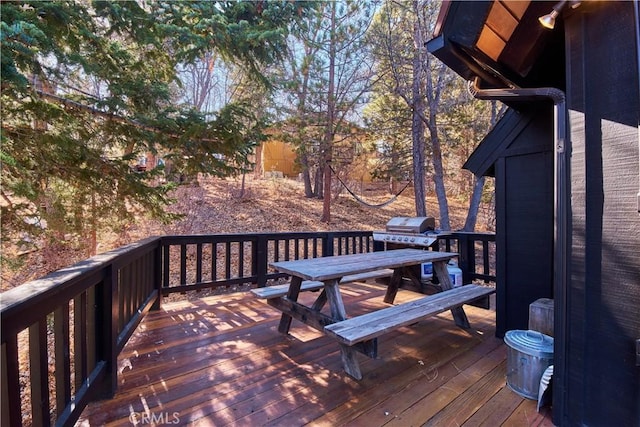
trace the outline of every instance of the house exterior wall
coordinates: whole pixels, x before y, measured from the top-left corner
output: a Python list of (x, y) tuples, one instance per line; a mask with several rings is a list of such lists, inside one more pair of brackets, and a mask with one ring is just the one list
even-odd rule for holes
[(296, 162), (296, 153), (290, 145), (282, 141), (274, 140), (264, 141), (262, 145), (261, 154), (261, 163), (262, 171), (264, 174), (281, 172), (285, 177), (296, 177), (300, 170), (299, 166)]
[(497, 296), (496, 319), (496, 335), (502, 337), (508, 330), (527, 329), (529, 304), (540, 298), (553, 298), (553, 155), (552, 150), (553, 120), (551, 106), (542, 106), (537, 114), (523, 118), (529, 122), (517, 135), (511, 135), (512, 141), (495, 163), (496, 195), (496, 239), (497, 265), (496, 292)]
[(633, 2), (599, 2), (586, 13), (575, 13), (565, 19), (567, 87), (566, 91), (571, 145), (570, 164), (571, 205), (569, 230), (571, 238), (569, 270), (565, 307), (556, 307), (556, 313), (566, 316), (564, 320), (556, 323), (556, 354), (560, 356), (563, 365), (554, 379), (554, 411), (563, 415), (556, 422), (561, 425), (598, 425), (640, 426), (640, 368), (636, 364), (636, 340), (640, 339), (640, 215), (638, 211), (640, 126), (640, 97)]

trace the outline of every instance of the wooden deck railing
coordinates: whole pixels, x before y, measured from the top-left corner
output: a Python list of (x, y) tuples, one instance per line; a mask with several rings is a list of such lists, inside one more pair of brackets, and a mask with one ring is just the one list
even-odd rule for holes
[[(86, 405), (93, 400), (112, 396), (117, 386), (117, 356), (149, 309), (159, 308), (161, 297), (170, 293), (243, 284), (266, 285), (268, 281), (283, 276), (268, 269), (268, 263), (274, 261), (366, 252), (375, 250), (371, 232), (347, 232), (169, 236), (150, 238), (94, 257), (3, 293), (0, 300), (1, 344), (1, 385), (2, 405), (0, 409), (2, 426), (41, 425), (73, 425)], [(456, 234), (442, 237), (441, 248), (460, 252), (460, 266), (466, 274), (465, 279), (493, 280), (489, 269), (493, 235)], [(476, 273), (477, 258), (484, 270)]]
[(268, 281), (285, 275), (268, 271), (268, 264), (275, 261), (306, 258), (313, 258), (334, 255), (369, 252), (375, 250), (371, 232), (348, 231), (343, 232), (235, 234), (222, 235), (168, 236), (162, 238), (162, 247), (163, 261), (161, 294), (165, 295), (170, 293), (216, 287), (226, 287), (242, 284), (256, 284), (264, 287)]
[(439, 237), (438, 244), (434, 249), (458, 253), (458, 266), (462, 270), (464, 283), (470, 283), (476, 280), (480, 280), (486, 283), (495, 281), (496, 274), (495, 269), (496, 262), (495, 233), (460, 232), (455, 232), (449, 235), (443, 235)]
[(155, 284), (159, 278), (160, 238), (152, 238), (99, 255), (3, 293), (0, 302), (1, 312), (2, 358), (1, 365), (2, 393), (1, 421), (3, 426), (19, 426), (25, 423), (36, 426), (61, 425), (73, 425), (88, 402), (111, 395), (117, 386), (117, 356), (158, 295)]

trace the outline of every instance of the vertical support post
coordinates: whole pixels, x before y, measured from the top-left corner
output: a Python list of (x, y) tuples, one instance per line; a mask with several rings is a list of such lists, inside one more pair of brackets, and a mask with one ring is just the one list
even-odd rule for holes
[(3, 425), (22, 425), (21, 408), (20, 383), (20, 375), (18, 367), (18, 350), (17, 335), (12, 333), (4, 339), (7, 341), (1, 345), (1, 355), (0, 362), (1, 366), (2, 392), (2, 413), (0, 414)]
[(254, 243), (252, 259), (252, 264), (253, 274), (255, 274), (257, 278), (257, 283), (258, 287), (262, 287), (266, 286), (267, 278), (267, 273), (268, 241), (265, 235), (258, 235)]
[(334, 255), (334, 233), (329, 232), (325, 234), (325, 238), (323, 240), (322, 256), (325, 257)]
[(469, 239), (469, 235), (466, 233), (455, 233), (458, 243), (458, 267), (462, 270), (463, 278), (463, 283), (470, 283), (472, 279), (471, 276), (472, 271), (471, 270), (475, 265), (475, 256), (473, 244), (473, 240)]

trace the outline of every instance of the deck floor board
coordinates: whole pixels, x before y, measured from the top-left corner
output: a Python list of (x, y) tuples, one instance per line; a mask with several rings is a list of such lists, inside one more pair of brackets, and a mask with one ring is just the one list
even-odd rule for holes
[[(472, 327), (469, 331), (457, 328), (449, 311), (379, 337), (377, 360), (358, 354), (364, 378), (358, 382), (343, 372), (339, 349), (335, 341), (312, 329), (295, 321), (288, 336), (277, 333), (280, 314), (262, 300), (247, 292), (174, 302), (165, 302), (161, 310), (147, 315), (121, 353), (119, 360), (118, 390), (113, 399), (94, 402), (85, 409), (77, 425), (86, 426), (129, 426), (137, 419), (176, 422), (180, 425), (221, 426), (358, 426), (459, 425), (552, 426), (550, 409), (537, 412), (535, 402), (523, 399), (505, 385), (506, 346), (495, 336), (495, 311), (465, 306)], [(384, 307), (384, 288), (374, 283), (354, 283), (344, 287), (344, 298), (348, 313), (354, 315)], [(418, 294), (401, 289), (396, 299), (397, 303), (419, 298)], [(318, 293), (306, 292), (299, 297), (311, 303)]]

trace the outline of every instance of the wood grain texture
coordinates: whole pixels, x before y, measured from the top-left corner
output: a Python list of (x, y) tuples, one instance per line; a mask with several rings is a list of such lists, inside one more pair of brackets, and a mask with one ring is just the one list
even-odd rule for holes
[(352, 345), (361, 341), (377, 337), (391, 331), (462, 305), (482, 296), (485, 296), (494, 292), (493, 288), (474, 285), (467, 285), (458, 288), (452, 289), (417, 299), (413, 301), (389, 307), (326, 326), (325, 331), (340, 342), (347, 345)]
[[(378, 358), (372, 360), (356, 353), (363, 375), (362, 381), (356, 381), (343, 373), (339, 347), (336, 342), (310, 327), (296, 323), (287, 337), (276, 332), (281, 314), (250, 293), (237, 293), (175, 303), (164, 302), (161, 311), (150, 313), (141, 324), (121, 354), (119, 362), (118, 391), (113, 399), (91, 403), (83, 413), (80, 423), (87, 425), (131, 426), (130, 417), (146, 414), (177, 416), (181, 425), (223, 426), (227, 425), (274, 426), (324, 425), (375, 426), (386, 425), (399, 417), (412, 423), (396, 425), (423, 425), (435, 416), (450, 420), (451, 412), (446, 406), (485, 402), (474, 414), (465, 414), (467, 425), (504, 421), (517, 425), (528, 417), (538, 425), (550, 425), (550, 414), (545, 412), (535, 416), (535, 403), (521, 398), (505, 388), (504, 373), (499, 366), (505, 360), (506, 348), (501, 340), (494, 338), (496, 312), (469, 307), (467, 312), (473, 328), (465, 331), (455, 326), (449, 313), (443, 313), (425, 322), (407, 326), (399, 333), (393, 332), (380, 337)], [(387, 306), (382, 302), (385, 286), (355, 283), (342, 296), (349, 313), (361, 314)], [(416, 298), (415, 293), (400, 289), (396, 301), (405, 302)], [(299, 295), (299, 302), (311, 305), (317, 295), (305, 291)], [(492, 408), (490, 415), (481, 413), (485, 405)]]
[(345, 276), (369, 272), (384, 269), (392, 269), (429, 262), (440, 261), (446, 261), (459, 255), (457, 253), (426, 251), (418, 249), (399, 249), (397, 250), (365, 253), (288, 261), (274, 262), (269, 265), (281, 272), (301, 277), (305, 280), (311, 280), (322, 281), (330, 279), (340, 279)]

